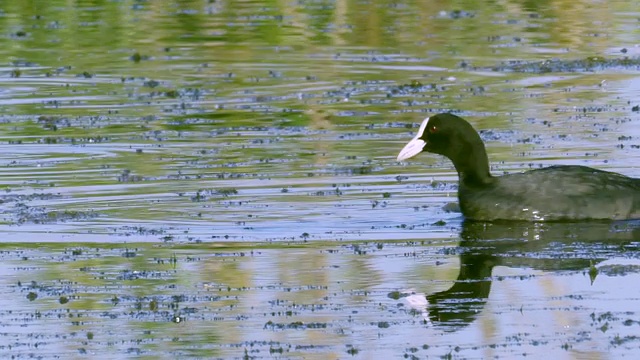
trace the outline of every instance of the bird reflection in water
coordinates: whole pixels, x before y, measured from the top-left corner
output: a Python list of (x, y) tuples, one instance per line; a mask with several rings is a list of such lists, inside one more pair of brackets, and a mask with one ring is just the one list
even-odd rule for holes
[(473, 322), (484, 307), (488, 300), (492, 283), (492, 269), (498, 265), (512, 267), (531, 268), (544, 271), (588, 271), (591, 265), (601, 261), (621, 256), (625, 251), (638, 250), (640, 237), (640, 221), (613, 222), (568, 223), (489, 223), (464, 221), (459, 248), (461, 268), (457, 280), (449, 289), (427, 295), (427, 305), (421, 308), (432, 324), (448, 331), (455, 331)]

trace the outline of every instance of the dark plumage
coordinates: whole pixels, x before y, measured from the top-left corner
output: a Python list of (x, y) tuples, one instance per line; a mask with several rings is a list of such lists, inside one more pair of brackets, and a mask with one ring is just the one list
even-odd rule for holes
[(615, 220), (640, 219), (640, 179), (632, 178), (616, 173), (599, 170), (583, 166), (556, 166), (496, 177), (492, 176), (489, 171), (489, 163), (484, 144), (476, 131), (466, 120), (451, 114), (439, 114), (424, 120), (416, 136), (402, 150), (398, 156), (398, 161), (405, 160), (418, 154), (423, 151), (444, 155), (452, 161), (459, 175), (458, 197), (461, 211), (466, 218), (485, 221), (508, 220), (543, 221), (564, 221), (597, 219)]

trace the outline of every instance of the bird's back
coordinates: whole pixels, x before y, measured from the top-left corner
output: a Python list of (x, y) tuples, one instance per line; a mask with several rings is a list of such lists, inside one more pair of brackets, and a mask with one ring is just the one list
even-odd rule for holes
[(630, 178), (619, 174), (581, 166), (553, 166), (547, 168), (493, 178), (490, 184), (480, 187), (470, 187), (461, 182), (459, 190), (460, 207), (465, 217), (477, 220), (525, 220), (552, 221), (598, 219), (620, 220), (640, 218), (640, 179)]

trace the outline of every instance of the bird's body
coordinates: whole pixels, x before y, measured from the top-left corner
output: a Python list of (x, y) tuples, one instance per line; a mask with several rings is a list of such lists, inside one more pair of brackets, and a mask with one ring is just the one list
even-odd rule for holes
[(489, 172), (489, 164), (484, 145), (475, 129), (463, 119), (451, 114), (440, 114), (424, 120), (416, 137), (399, 153), (398, 160), (403, 160), (425, 151), (441, 154), (452, 160), (460, 178), (458, 197), (461, 211), (467, 219), (485, 221), (513, 220), (528, 221), (563, 221), (640, 219), (640, 179), (632, 178), (616, 173), (604, 171), (584, 166), (555, 166), (502, 176), (492, 176)]
[(602, 219), (613, 220), (635, 219), (640, 218), (640, 179), (632, 179), (616, 173), (599, 170), (583, 166), (554, 166), (545, 168), (496, 177), (485, 187), (470, 187), (461, 182), (458, 195), (461, 210), (466, 217), (477, 220), (491, 221), (502, 220), (550, 221)]

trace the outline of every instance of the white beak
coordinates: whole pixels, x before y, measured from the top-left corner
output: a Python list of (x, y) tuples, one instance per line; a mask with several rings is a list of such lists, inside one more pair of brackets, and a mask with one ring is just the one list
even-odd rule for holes
[(403, 161), (410, 158), (415, 156), (420, 153), (421, 153), (426, 143), (425, 141), (417, 137), (406, 144), (404, 148), (402, 149), (397, 157), (397, 161)]
[(429, 121), (429, 116), (423, 120), (423, 121), (416, 135), (401, 151), (397, 157), (397, 161), (403, 161), (410, 158), (415, 156), (423, 151), (424, 146), (427, 145), (425, 141), (421, 139), (427, 126)]

